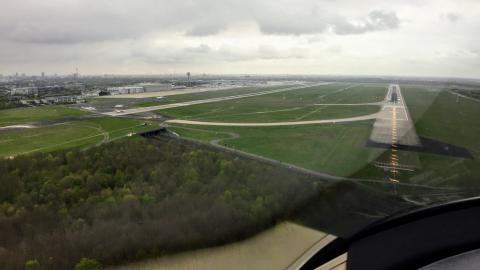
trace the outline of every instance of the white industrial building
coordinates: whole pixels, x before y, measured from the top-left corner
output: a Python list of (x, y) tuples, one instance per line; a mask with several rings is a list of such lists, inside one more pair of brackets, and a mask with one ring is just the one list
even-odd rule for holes
[(83, 91), (82, 94), (83, 97), (95, 97), (100, 95), (98, 94), (102, 91), (98, 90), (94, 90), (92, 91)]
[(145, 92), (145, 88), (142, 86), (125, 86), (123, 87), (108, 87), (107, 90), (111, 95), (126, 94), (143, 93)]
[(65, 103), (63, 104), (70, 103), (80, 103), (85, 101), (83, 97), (81, 96), (76, 96), (73, 95), (69, 96), (59, 96), (47, 97), (43, 99), (43, 102), (46, 103)]
[(22, 87), (20, 88), (13, 88), (11, 91), (11, 95), (38, 95), (38, 88), (36, 87)]

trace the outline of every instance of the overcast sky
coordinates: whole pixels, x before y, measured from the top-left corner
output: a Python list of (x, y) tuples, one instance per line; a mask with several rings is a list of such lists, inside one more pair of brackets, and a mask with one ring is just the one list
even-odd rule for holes
[(71, 74), (77, 66), (82, 74), (160, 74), (185, 72), (214, 74), (334, 74), (357, 75), (402, 75), (480, 77), (480, 1), (474, 0), (286, 0), (0, 0), (0, 74), (24, 73), (31, 74), (50, 73)]

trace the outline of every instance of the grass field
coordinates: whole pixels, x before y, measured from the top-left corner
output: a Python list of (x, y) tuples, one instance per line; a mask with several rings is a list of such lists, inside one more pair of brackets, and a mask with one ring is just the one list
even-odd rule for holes
[[(353, 123), (283, 127), (228, 127), (173, 125), (171, 129), (184, 137), (206, 141), (217, 140), (222, 145), (310, 169), (335, 175), (382, 180), (385, 176), (382, 170), (373, 166), (372, 161), (385, 159), (387, 152), (382, 149), (367, 148), (365, 144), (369, 137), (373, 121), (362, 121)], [(472, 179), (477, 179), (480, 174), (480, 141), (477, 137), (480, 132), (480, 103), (464, 98), (459, 98), (447, 91), (428, 86), (406, 86), (401, 86), (403, 95), (415, 124), (418, 135), (439, 141), (456, 145), (468, 149), (474, 156), (474, 160), (434, 154), (402, 151), (399, 153), (400, 163), (416, 166), (415, 172), (400, 172), (399, 179), (404, 182), (435, 186), (480, 186)], [(345, 111), (343, 106), (324, 106), (315, 106), (314, 103), (332, 103), (373, 102), (383, 99), (387, 87), (379, 85), (359, 85), (339, 91), (350, 86), (346, 84), (333, 84), (313, 88), (213, 104), (204, 104), (182, 108), (169, 109), (162, 112), (184, 119), (233, 122), (271, 122), (285, 120), (304, 120), (330, 118), (349, 115), (351, 109), (355, 109), (360, 114), (372, 113), (369, 106), (351, 106)], [(313, 108), (322, 108), (319, 112), (311, 113)]]
[[(26, 154), (39, 151), (46, 152), (75, 147), (85, 147), (99, 143), (117, 139), (125, 136), (131, 132), (140, 132), (155, 128), (158, 124), (141, 125), (146, 121), (123, 118), (111, 118), (103, 117), (82, 119), (81, 116), (85, 116), (90, 114), (80, 110), (61, 106), (44, 106), (46, 107), (24, 108), (0, 111), (1, 118), (0, 122), (2, 126), (14, 125), (30, 123), (44, 123), (48, 121), (63, 119), (68, 120), (58, 124), (41, 124), (34, 128), (24, 129), (4, 130), (0, 131), (0, 156), (13, 156), (21, 154)], [(67, 117), (78, 117), (73, 120)]]
[(5, 126), (13, 125), (30, 123), (42, 121), (46, 121), (58, 119), (66, 117), (86, 116), (90, 113), (79, 110), (63, 106), (43, 106), (41, 107), (18, 108), (14, 109), (0, 110), (0, 127)]
[[(170, 129), (182, 136), (207, 142), (215, 141), (225, 146), (262, 156), (293, 164), (305, 168), (341, 176), (349, 176), (362, 168), (383, 151), (365, 147), (374, 121), (363, 121), (352, 123), (281, 127), (226, 127), (192, 126), (173, 124)], [(335, 83), (326, 85), (249, 98), (169, 109), (160, 111), (163, 114), (182, 119), (227, 122), (269, 122), (343, 118), (374, 113), (379, 110), (379, 106), (375, 105), (349, 106), (322, 106), (316, 104), (369, 103), (383, 101), (387, 85)]]
[(454, 186), (467, 183), (472, 187), (480, 187), (477, 181), (480, 174), (480, 141), (477, 136), (480, 132), (480, 103), (464, 98), (460, 98), (446, 91), (421, 91), (417, 88), (407, 88), (404, 95), (408, 103), (413, 105), (411, 112), (416, 122), (416, 128), (419, 135), (438, 140), (466, 148), (473, 154), (474, 158), (473, 160), (429, 154), (419, 154), (419, 158), (422, 165), (422, 173), (412, 176), (412, 180), (418, 182), (440, 185), (449, 185)]
[(113, 118), (97, 118), (95, 119), (85, 120), (50, 126), (30, 129), (23, 129), (5, 132), (0, 133), (0, 156), (12, 156), (22, 154), (26, 154), (39, 151), (46, 152), (75, 147), (84, 147), (124, 137), (131, 132), (135, 133), (153, 129), (156, 124), (150, 123), (149, 125), (143, 126), (144, 121), (131, 119)]
[[(373, 121), (363, 121), (361, 122), (323, 125), (313, 125), (282, 127), (213, 127), (197, 126), (173, 125), (169, 128), (182, 136), (205, 141), (210, 141), (216, 139), (224, 139), (219, 143), (225, 146), (300, 166), (305, 168), (342, 176), (348, 176), (365, 166), (368, 162), (376, 157), (381, 152), (366, 147), (365, 144), (369, 136)], [(229, 133), (237, 134), (238, 138), (226, 139)]]
[(207, 121), (216, 122), (270, 122), (293, 121), (314, 120), (325, 119), (344, 118), (375, 113), (379, 110), (379, 106), (313, 106), (297, 107), (273, 110), (264, 107), (263, 110), (257, 111), (258, 107), (250, 109), (242, 105), (236, 106), (222, 105), (211, 103), (201, 105), (175, 108), (165, 110), (168, 116), (181, 119)]
[(414, 87), (405, 89), (404, 94), (405, 98), (409, 105), (410, 111), (416, 123), (416, 128), (419, 135), (439, 140), (468, 148), (476, 157), (480, 158), (480, 140), (477, 138), (480, 133), (480, 103), (464, 98), (457, 98), (457, 96), (446, 91), (422, 90)]
[(313, 120), (322, 119), (343, 118), (364, 115), (374, 113), (379, 110), (379, 106), (372, 105), (356, 106), (321, 106), (317, 104), (368, 103), (381, 101), (385, 92), (385, 86), (354, 85), (337, 83), (338, 84), (325, 85), (249, 98), (245, 98), (220, 102), (202, 104), (191, 106), (173, 108), (157, 111), (161, 114), (175, 118), (193, 120), (229, 122), (267, 122)]

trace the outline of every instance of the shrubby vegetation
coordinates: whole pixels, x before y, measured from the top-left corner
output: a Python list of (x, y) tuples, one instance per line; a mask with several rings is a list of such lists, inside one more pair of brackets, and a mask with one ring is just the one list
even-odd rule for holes
[(0, 110), (14, 108), (18, 106), (15, 102), (10, 100), (10, 99), (7, 95), (7, 94), (2, 93), (0, 88)]
[(25, 270), (36, 270), (40, 269), (40, 262), (39, 264), (38, 260), (30, 260), (25, 263)]
[(34, 154), (0, 162), (0, 269), (9, 270), (26, 268), (26, 261), (33, 260), (29, 267), (44, 269), (73, 269), (83, 257), (95, 259), (103, 265), (110, 265), (141, 258), (225, 243), (241, 239), (259, 231), (282, 219), (323, 186), (310, 177), (270, 165), (236, 157), (207, 148), (203, 149), (174, 140), (146, 140), (140, 139), (112, 143), (84, 151), (76, 150)]
[(92, 259), (84, 258), (82, 258), (78, 264), (77, 263), (74, 270), (101, 270), (102, 268), (101, 264), (96, 261)]

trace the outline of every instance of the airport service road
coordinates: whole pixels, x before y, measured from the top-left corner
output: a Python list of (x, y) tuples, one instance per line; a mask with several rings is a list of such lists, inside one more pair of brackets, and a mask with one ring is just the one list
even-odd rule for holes
[(327, 82), (323, 83), (304, 85), (296, 86), (285, 88), (270, 90), (263, 91), (252, 93), (237, 95), (214, 98), (199, 100), (177, 103), (162, 105), (148, 107), (129, 109), (104, 113), (103, 114), (110, 116), (121, 116), (141, 113), (159, 110), (164, 109), (194, 105), (215, 102), (237, 99), (264, 95), (282, 92), (287, 91), (296, 90), (305, 88), (331, 84)]
[(381, 111), (379, 112), (370, 136), (370, 140), (378, 143), (382, 143), (392, 145), (412, 145), (410, 146), (421, 145), (415, 129), (414, 124), (410, 116), (405, 102), (400, 89), (399, 85), (393, 84), (389, 86)]

